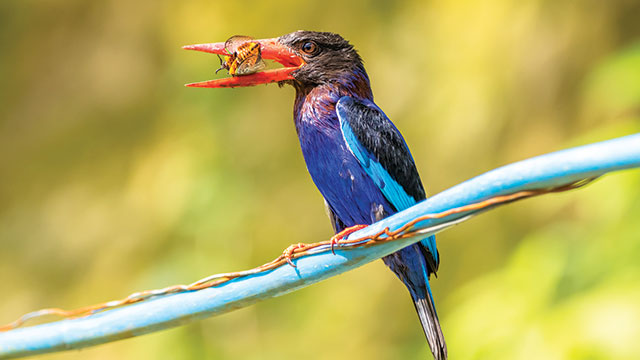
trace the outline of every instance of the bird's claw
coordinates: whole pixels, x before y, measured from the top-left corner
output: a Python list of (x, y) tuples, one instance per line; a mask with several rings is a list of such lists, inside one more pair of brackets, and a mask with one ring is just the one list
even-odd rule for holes
[(359, 224), (360, 225), (355, 225), (347, 228), (334, 235), (330, 240), (332, 254), (335, 255), (335, 251), (334, 247), (337, 246), (339, 247), (339, 241), (344, 239), (344, 238), (357, 231), (368, 226), (369, 225), (365, 225)]
[(305, 244), (301, 243), (297, 243), (299, 244), (293, 244), (284, 250), (282, 255), (289, 265), (295, 268), (296, 266), (292, 261), (293, 255), (295, 251), (295, 250), (299, 249), (304, 248)]

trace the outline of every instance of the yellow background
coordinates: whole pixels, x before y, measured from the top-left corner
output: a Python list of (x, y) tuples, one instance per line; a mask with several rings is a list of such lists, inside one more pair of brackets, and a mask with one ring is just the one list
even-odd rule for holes
[[(378, 1), (300, 1), (2, 0), (0, 12), (0, 323), (6, 323), (26, 312), (45, 307), (73, 308), (126, 296), (134, 291), (190, 282), (210, 274), (249, 268), (275, 258), (288, 244), (326, 239), (332, 233), (320, 196), (306, 172), (292, 122), (293, 89), (273, 85), (242, 89), (188, 89), (182, 84), (211, 78), (219, 65), (217, 57), (180, 50), (181, 44), (223, 41), (235, 33), (269, 38), (300, 29), (339, 32), (359, 49), (370, 76), (377, 103), (404, 133), (430, 195), (498, 166), (543, 153), (640, 131), (640, 5), (639, 1), (449, 0), (392, 2)], [(452, 359), (638, 359), (640, 347), (640, 172), (630, 171), (608, 176), (581, 190), (524, 201), (488, 213), (438, 235), (442, 263), (433, 290)], [(323, 283), (225, 315), (167, 331), (74, 352), (43, 356), (47, 359), (419, 359), (431, 356), (405, 288), (379, 261)]]

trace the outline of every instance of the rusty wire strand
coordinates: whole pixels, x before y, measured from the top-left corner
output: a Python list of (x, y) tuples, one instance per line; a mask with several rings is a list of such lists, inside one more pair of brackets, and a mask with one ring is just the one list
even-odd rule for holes
[(343, 239), (351, 233), (366, 227), (362, 225), (356, 225), (337, 234), (329, 240), (308, 244), (300, 243), (289, 246), (280, 256), (270, 262), (249, 270), (211, 275), (188, 285), (175, 285), (159, 289), (137, 292), (119, 300), (115, 300), (71, 310), (66, 310), (58, 308), (47, 308), (25, 314), (13, 322), (0, 327), (0, 332), (8, 331), (19, 327), (30, 320), (51, 315), (59, 316), (65, 318), (73, 318), (85, 316), (139, 302), (155, 297), (183, 292), (199, 290), (220, 285), (231, 280), (272, 270), (287, 264), (295, 266), (291, 260), (323, 252), (334, 251), (334, 246), (352, 248), (368, 246), (374, 243), (393, 241), (417, 235), (425, 229), (411, 230), (415, 225), (422, 221), (443, 218), (452, 215), (489, 209), (494, 206), (548, 193), (567, 191), (584, 186), (597, 178), (588, 178), (557, 187), (521, 191), (511, 194), (498, 196), (474, 203), (462, 206), (437, 213), (427, 214), (417, 217), (392, 232), (388, 227), (374, 234), (352, 239)]

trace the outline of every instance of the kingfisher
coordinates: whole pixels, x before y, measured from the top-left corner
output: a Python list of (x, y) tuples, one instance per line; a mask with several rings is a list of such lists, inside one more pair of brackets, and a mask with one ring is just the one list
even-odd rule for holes
[[(256, 40), (246, 37), (233, 37), (259, 46), (240, 46), (253, 49), (252, 64), (257, 64), (264, 59), (273, 60), (284, 67), (264, 70), (262, 66), (256, 66), (255, 71), (241, 63), (232, 65), (249, 70), (240, 75), (190, 84), (186, 86), (211, 88), (240, 87), (271, 83), (294, 86), (296, 93), (293, 111), (294, 123), (308, 171), (323, 197), (334, 233), (345, 235), (363, 225), (368, 225), (409, 207), (425, 199), (426, 195), (412, 155), (402, 135), (381, 109), (375, 104), (369, 78), (360, 56), (354, 47), (340, 35), (328, 32), (297, 31), (277, 38)], [(410, 294), (433, 356), (438, 360), (447, 358), (447, 348), (436, 311), (428, 278), (438, 270), (440, 260), (434, 235), (382, 258), (384, 262), (406, 286)], [(183, 48), (228, 56), (232, 62), (242, 58), (233, 54), (228, 42), (188, 45)]]

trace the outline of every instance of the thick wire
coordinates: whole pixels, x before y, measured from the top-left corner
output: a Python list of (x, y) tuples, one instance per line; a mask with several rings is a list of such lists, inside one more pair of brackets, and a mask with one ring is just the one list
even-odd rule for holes
[[(427, 220), (438, 219), (458, 214), (467, 213), (467, 217), (478, 211), (487, 210), (494, 206), (548, 193), (566, 191), (581, 187), (596, 179), (590, 178), (557, 187), (520, 191), (512, 194), (497, 196), (478, 202), (436, 213), (422, 215), (406, 223), (397, 229), (392, 231), (388, 227), (374, 234), (352, 239), (344, 239), (350, 234), (367, 226), (359, 225), (349, 228), (335, 235), (329, 240), (308, 244), (300, 243), (289, 246), (279, 257), (265, 264), (249, 270), (211, 275), (188, 285), (175, 285), (159, 289), (137, 292), (119, 300), (115, 300), (70, 310), (66, 310), (58, 308), (47, 308), (28, 313), (8, 324), (0, 326), (0, 332), (8, 331), (21, 326), (27, 321), (52, 315), (68, 318), (81, 317), (143, 301), (154, 297), (190, 291), (195, 291), (220, 285), (234, 279), (269, 271), (287, 264), (295, 266), (291, 260), (323, 252), (334, 251), (334, 247), (349, 248), (368, 246), (375, 243), (392, 241), (414, 236), (427, 231), (432, 231), (432, 228), (414, 230), (413, 227), (420, 222)], [(458, 222), (459, 218), (451, 221)]]

